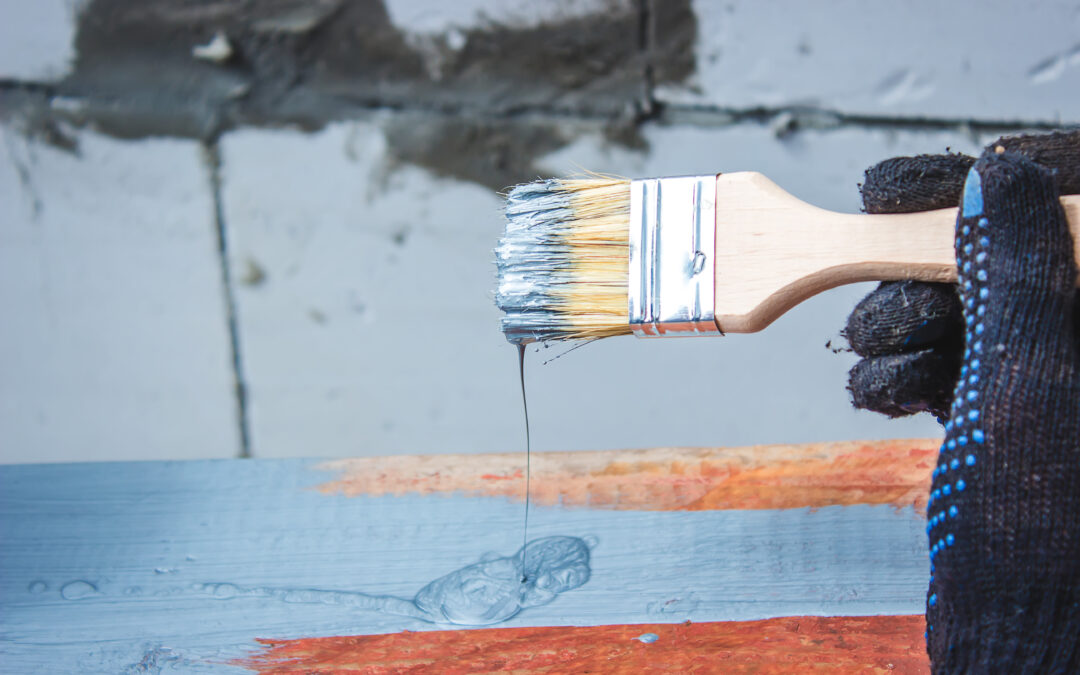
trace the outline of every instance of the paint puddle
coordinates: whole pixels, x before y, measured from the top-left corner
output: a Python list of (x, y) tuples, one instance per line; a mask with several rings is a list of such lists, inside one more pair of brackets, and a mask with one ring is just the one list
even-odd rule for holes
[(95, 585), (83, 580), (77, 580), (65, 584), (60, 590), (61, 597), (67, 600), (79, 600), (99, 595), (98, 589)]
[(584, 585), (590, 577), (590, 548), (597, 543), (593, 537), (552, 536), (531, 541), (513, 556), (489, 557), (448, 574), (428, 584), (411, 599), (392, 596), (371, 595), (354, 591), (269, 587), (247, 587), (225, 582), (197, 584), (195, 590), (216, 599), (227, 600), (244, 597), (271, 598), (288, 603), (336, 605), (409, 617), (432, 623), (474, 626), (492, 625), (510, 619), (523, 609), (549, 604), (560, 594)]
[[(373, 595), (360, 592), (303, 588), (245, 586), (227, 582), (210, 582), (162, 588), (150, 594), (159, 597), (191, 595), (226, 601), (241, 598), (266, 598), (288, 603), (335, 605), (408, 617), (432, 623), (471, 626), (484, 626), (504, 622), (525, 609), (552, 603), (561, 593), (578, 588), (590, 579), (590, 550), (598, 544), (595, 537), (550, 536), (532, 541), (510, 556), (486, 555), (478, 562), (459, 569), (429, 583), (411, 599), (392, 596)], [(62, 585), (59, 595), (66, 600), (82, 600), (112, 594), (85, 580), (75, 580)], [(116, 594), (139, 597), (145, 593), (139, 585), (116, 589)], [(49, 587), (45, 581), (38, 580), (27, 585), (30, 593), (42, 593)]]

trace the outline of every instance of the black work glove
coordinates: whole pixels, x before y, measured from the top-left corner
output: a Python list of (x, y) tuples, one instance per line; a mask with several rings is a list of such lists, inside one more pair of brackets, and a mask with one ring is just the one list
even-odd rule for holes
[[(855, 406), (896, 417), (928, 410), (944, 423), (958, 376), (963, 338), (961, 309), (955, 285), (912, 282), (885, 282), (861, 301), (849, 317), (844, 333), (852, 349), (862, 358), (850, 371), (849, 388)], [(962, 154), (892, 158), (868, 169), (861, 190), (864, 210), (869, 213), (906, 213), (957, 206), (965, 178), (975, 159)], [(1007, 153), (1021, 154), (1053, 170), (1061, 194), (1080, 194), (1080, 131), (1000, 139), (988, 149), (1004, 148)]]
[(948, 205), (946, 196), (961, 204), (956, 244), (961, 277), (959, 285), (885, 284), (859, 304), (846, 331), (853, 348), (866, 358), (852, 370), (850, 387), (856, 404), (894, 415), (925, 409), (944, 420), (946, 435), (934, 473), (928, 510), (932, 577), (927, 598), (928, 647), (934, 672), (1080, 672), (1080, 317), (1073, 243), (1057, 196), (1080, 191), (1080, 132), (998, 141), (971, 169), (961, 196), (958, 178), (972, 161), (958, 156), (893, 159), (869, 170), (863, 190), (867, 211), (916, 204), (907, 211)]

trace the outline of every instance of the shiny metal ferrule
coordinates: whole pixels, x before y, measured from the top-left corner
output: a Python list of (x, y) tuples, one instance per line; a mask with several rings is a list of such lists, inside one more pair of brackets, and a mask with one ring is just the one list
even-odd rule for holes
[(639, 337), (653, 337), (720, 333), (714, 314), (715, 274), (715, 229), (716, 175), (632, 180), (631, 185), (629, 244), (629, 322), (633, 333)]

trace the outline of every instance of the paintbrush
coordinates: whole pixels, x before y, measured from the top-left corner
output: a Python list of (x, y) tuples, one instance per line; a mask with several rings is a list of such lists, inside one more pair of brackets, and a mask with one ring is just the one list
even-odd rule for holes
[[(673, 336), (755, 332), (762, 329), (796, 304), (824, 290), (848, 283), (879, 280), (957, 281), (954, 247), (957, 208), (905, 214), (844, 214), (821, 209), (797, 199), (756, 171), (729, 174), (626, 180), (599, 177), (545, 180), (513, 187), (507, 194), (505, 233), (495, 251), (498, 276), (496, 303), (505, 313), (501, 328), (509, 341), (520, 344), (537, 341), (599, 338), (632, 333), (639, 336)], [(1080, 260), (1080, 195), (1061, 198)]]

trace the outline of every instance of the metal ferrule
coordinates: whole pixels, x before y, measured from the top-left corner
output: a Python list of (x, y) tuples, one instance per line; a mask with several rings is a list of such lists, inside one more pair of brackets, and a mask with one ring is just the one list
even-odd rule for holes
[(716, 175), (632, 180), (631, 185), (629, 244), (629, 321), (633, 333), (639, 337), (650, 337), (707, 334), (720, 334), (714, 315), (715, 271), (715, 227)]

